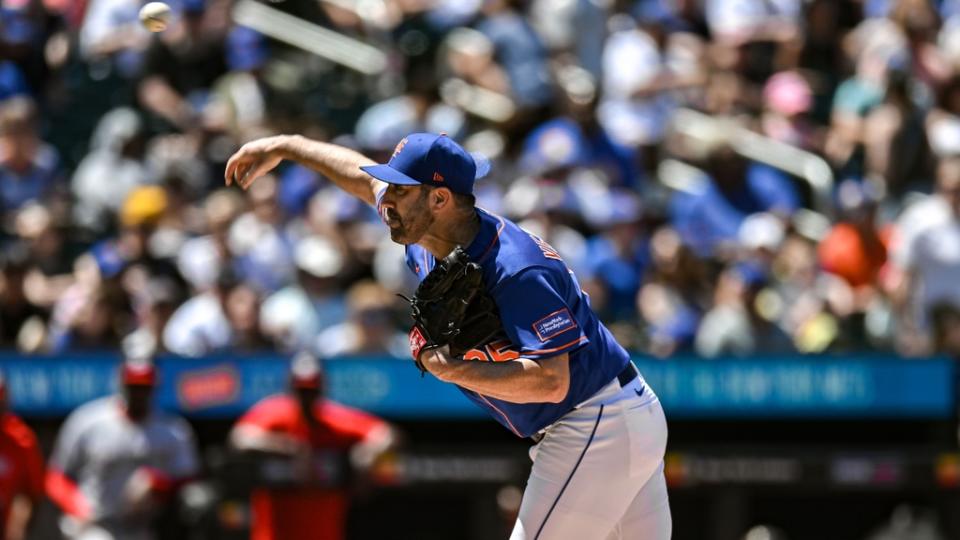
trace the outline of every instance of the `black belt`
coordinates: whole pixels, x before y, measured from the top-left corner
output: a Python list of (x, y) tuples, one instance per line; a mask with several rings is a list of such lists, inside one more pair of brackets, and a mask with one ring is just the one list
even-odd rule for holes
[(621, 388), (625, 387), (633, 381), (640, 374), (632, 361), (628, 361), (626, 365), (621, 372), (616, 376)]

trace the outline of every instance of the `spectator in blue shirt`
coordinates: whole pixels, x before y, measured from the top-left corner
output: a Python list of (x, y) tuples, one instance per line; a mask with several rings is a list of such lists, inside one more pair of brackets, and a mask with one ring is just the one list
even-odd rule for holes
[(60, 176), (59, 157), (53, 147), (40, 140), (37, 131), (37, 113), (35, 104), (31, 98), (23, 96), (9, 99), (0, 106), (0, 210), (15, 210), (32, 201), (45, 202), (52, 193)]
[(490, 39), (495, 49), (495, 59), (503, 68), (508, 76), (513, 96), (521, 108), (534, 108), (547, 105), (552, 97), (552, 88), (547, 62), (547, 52), (541, 41), (527, 20), (511, 6), (511, 0), (487, 0), (482, 9), (485, 16), (476, 28)]
[(727, 148), (713, 153), (708, 160), (707, 177), (692, 190), (677, 192), (671, 200), (670, 207), (672, 222), (685, 242), (700, 256), (710, 256), (726, 243), (734, 243), (741, 224), (748, 215), (758, 212), (767, 212), (788, 216), (801, 206), (796, 188), (786, 174), (769, 166), (745, 161)]

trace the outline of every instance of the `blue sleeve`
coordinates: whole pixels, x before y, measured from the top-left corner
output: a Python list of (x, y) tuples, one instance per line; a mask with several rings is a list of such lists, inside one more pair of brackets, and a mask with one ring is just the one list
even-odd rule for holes
[(766, 165), (752, 164), (749, 168), (747, 174), (747, 181), (751, 191), (766, 211), (776, 211), (792, 213), (799, 207), (799, 198), (796, 188), (786, 173)]
[(572, 295), (565, 294), (575, 285), (569, 275), (559, 275), (560, 271), (544, 267), (531, 267), (501, 284), (493, 293), (499, 309), (505, 332), (513, 344), (517, 346), (521, 355), (526, 358), (543, 359), (571, 352), (587, 344), (589, 340), (584, 332), (584, 325), (576, 317), (576, 310), (564, 299)]

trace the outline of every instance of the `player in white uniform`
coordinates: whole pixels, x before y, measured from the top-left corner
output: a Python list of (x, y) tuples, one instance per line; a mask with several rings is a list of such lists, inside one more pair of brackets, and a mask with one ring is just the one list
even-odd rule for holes
[(69, 416), (59, 433), (46, 476), (46, 494), (62, 511), (61, 530), (67, 538), (83, 540), (149, 540), (154, 538), (151, 521), (183, 482), (198, 473), (198, 459), (192, 430), (184, 419), (155, 411), (150, 405), (156, 377), (154, 365), (143, 361), (126, 361), (121, 368), (122, 391), (120, 395), (104, 397), (82, 405)]

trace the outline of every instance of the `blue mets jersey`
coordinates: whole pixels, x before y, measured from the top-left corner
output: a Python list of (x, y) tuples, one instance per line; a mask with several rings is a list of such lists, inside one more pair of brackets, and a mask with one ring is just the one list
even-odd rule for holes
[[(494, 418), (519, 436), (529, 436), (550, 425), (612, 380), (626, 365), (630, 356), (617, 342), (591, 309), (587, 295), (582, 291), (575, 277), (551, 246), (508, 220), (479, 209), (480, 231), (470, 245), (465, 248), (471, 259), (482, 266), (485, 285), (497, 304), (506, 335), (464, 355), (465, 360), (488, 361), (507, 361), (521, 357), (545, 361), (564, 353), (569, 354), (570, 386), (566, 399), (559, 403), (513, 403), (486, 396), (461, 387), (461, 391), (480, 406), (490, 411)], [(425, 248), (415, 244), (406, 247), (406, 262), (422, 281), (430, 271), (436, 260)]]

